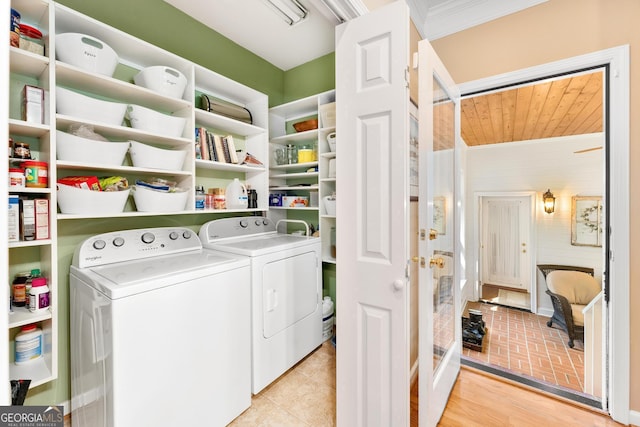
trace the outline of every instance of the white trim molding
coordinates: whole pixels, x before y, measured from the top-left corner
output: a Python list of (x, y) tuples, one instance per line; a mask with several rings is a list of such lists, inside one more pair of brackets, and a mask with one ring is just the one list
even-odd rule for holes
[(629, 46), (625, 45), (608, 49), (474, 81), (459, 85), (462, 94), (471, 93), (514, 84), (533, 79), (542, 79), (553, 75), (572, 72), (590, 67), (609, 66), (609, 112), (608, 145), (609, 163), (608, 203), (612, 208), (610, 214), (610, 225), (609, 282), (610, 300), (608, 306), (608, 400), (608, 410), (614, 420), (627, 425), (632, 417), (635, 425), (640, 425), (638, 412), (631, 413), (629, 408), (630, 388), (630, 306), (629, 302), (630, 288), (629, 229), (630, 228), (629, 183), (629, 146), (630, 140), (629, 95), (630, 85)]

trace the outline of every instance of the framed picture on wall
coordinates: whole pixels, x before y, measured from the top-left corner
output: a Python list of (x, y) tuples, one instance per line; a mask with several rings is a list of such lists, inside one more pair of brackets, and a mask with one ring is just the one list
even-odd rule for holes
[(571, 244), (575, 246), (587, 246), (602, 247), (602, 242), (603, 232), (602, 228), (603, 224), (603, 214), (602, 197), (598, 196), (572, 196), (571, 233)]

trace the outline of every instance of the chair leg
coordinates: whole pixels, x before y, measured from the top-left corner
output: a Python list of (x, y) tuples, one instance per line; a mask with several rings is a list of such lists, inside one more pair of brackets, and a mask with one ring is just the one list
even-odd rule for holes
[(553, 322), (552, 322), (551, 318), (550, 320), (548, 320), (546, 324), (548, 327), (552, 327)]
[(571, 339), (568, 341), (568, 345), (570, 348), (574, 348), (574, 343), (573, 339)]

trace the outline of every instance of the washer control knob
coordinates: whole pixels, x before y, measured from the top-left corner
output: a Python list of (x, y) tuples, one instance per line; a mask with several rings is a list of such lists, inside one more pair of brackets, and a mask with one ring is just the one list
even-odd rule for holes
[(183, 238), (188, 239), (190, 239), (192, 237), (192, 233), (188, 230), (183, 232)]
[(255, 221), (255, 225), (257, 226), (261, 226), (263, 223), (264, 222), (259, 219), (256, 219)]
[(248, 226), (248, 221), (245, 219), (241, 219), (239, 223), (242, 228), (247, 228)]
[(93, 244), (93, 248), (97, 250), (101, 250), (105, 248), (106, 244), (107, 243), (103, 240), (96, 240)]
[(124, 245), (125, 241), (124, 238), (120, 237), (116, 237), (113, 241), (113, 245), (116, 247), (120, 247)]
[(154, 233), (146, 232), (141, 236), (142, 243), (143, 242), (147, 244), (148, 244), (152, 243), (155, 239), (155, 236), (152, 234)]
[(267, 225), (269, 224), (269, 220), (266, 218), (265, 217), (262, 221), (262, 224), (266, 226)]
[(177, 232), (174, 231), (169, 234), (169, 238), (172, 240), (174, 240), (178, 239), (179, 236)]

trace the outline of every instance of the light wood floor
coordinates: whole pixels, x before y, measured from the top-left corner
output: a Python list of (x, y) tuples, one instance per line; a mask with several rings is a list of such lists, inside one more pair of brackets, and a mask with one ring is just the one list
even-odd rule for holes
[[(622, 426), (603, 414), (565, 402), (541, 393), (519, 386), (467, 367), (463, 367), (453, 389), (439, 426), (448, 427), (530, 427), (548, 426), (579, 427), (588, 426), (599, 427)], [(417, 394), (417, 387), (412, 387), (411, 400), (411, 427), (418, 427)]]

